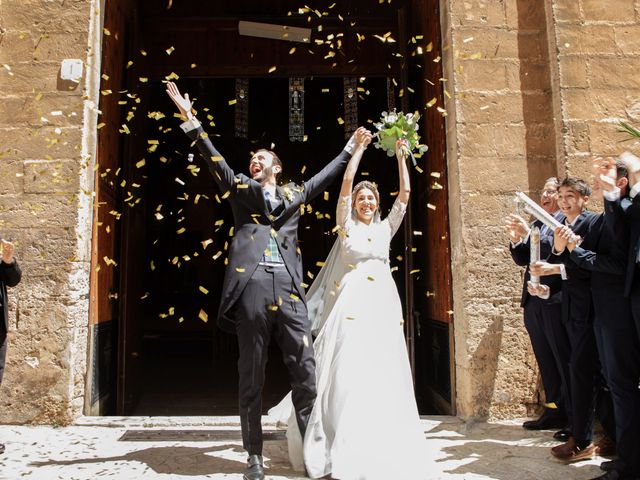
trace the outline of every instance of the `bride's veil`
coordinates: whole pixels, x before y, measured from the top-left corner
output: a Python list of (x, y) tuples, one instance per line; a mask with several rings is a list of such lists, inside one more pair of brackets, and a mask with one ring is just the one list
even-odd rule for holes
[(327, 316), (332, 309), (336, 299), (340, 281), (346, 273), (346, 268), (340, 260), (341, 256), (341, 243), (339, 238), (336, 238), (333, 246), (323, 266), (306, 294), (308, 314), (312, 324), (312, 335), (317, 336), (326, 322)]

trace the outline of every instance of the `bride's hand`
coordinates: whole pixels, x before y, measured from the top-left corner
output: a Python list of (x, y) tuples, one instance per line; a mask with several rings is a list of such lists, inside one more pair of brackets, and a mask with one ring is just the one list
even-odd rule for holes
[(408, 144), (407, 140), (403, 139), (399, 139), (396, 143), (396, 157), (400, 160), (406, 160), (406, 159), (408, 155), (409, 144)]
[(188, 117), (191, 111), (192, 107), (192, 102), (190, 101), (188, 93), (185, 93), (184, 97), (181, 95), (177, 86), (174, 82), (167, 82), (167, 93), (179, 110), (181, 115), (184, 117)]
[(364, 149), (368, 146), (372, 139), (372, 133), (364, 127), (359, 127), (354, 134), (354, 138), (357, 146), (362, 146)]

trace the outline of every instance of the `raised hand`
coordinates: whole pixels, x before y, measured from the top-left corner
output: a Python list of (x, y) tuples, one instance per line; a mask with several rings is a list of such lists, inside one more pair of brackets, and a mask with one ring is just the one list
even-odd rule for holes
[(506, 217), (505, 222), (505, 226), (508, 232), (511, 241), (514, 243), (524, 238), (528, 235), (530, 231), (529, 227), (527, 223), (521, 216), (515, 214), (511, 214)]
[(406, 160), (407, 157), (409, 152), (409, 145), (406, 139), (400, 139), (396, 141), (396, 157), (400, 160)]
[(1, 253), (2, 261), (9, 264), (13, 262), (14, 246), (11, 242), (1, 239), (2, 252)]
[(597, 157), (592, 164), (592, 169), (595, 179), (595, 187), (607, 191), (611, 191), (615, 189), (617, 180), (617, 173), (615, 161), (612, 157), (603, 158)]
[(177, 86), (174, 82), (167, 82), (167, 87), (166, 91), (169, 96), (177, 107), (183, 117), (188, 117), (191, 111), (192, 107), (192, 103), (187, 92), (182, 96)]
[(365, 148), (369, 145), (372, 139), (372, 133), (367, 129), (363, 127), (359, 127), (354, 133), (354, 139), (357, 146), (361, 146)]
[(566, 226), (559, 226), (554, 229), (554, 248), (556, 252), (560, 253), (564, 251), (568, 244), (570, 239), (573, 237), (573, 233), (570, 228)]

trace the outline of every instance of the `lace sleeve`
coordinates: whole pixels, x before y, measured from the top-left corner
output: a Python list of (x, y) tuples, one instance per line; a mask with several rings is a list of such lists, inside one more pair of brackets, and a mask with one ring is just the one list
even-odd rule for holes
[(351, 194), (339, 197), (336, 212), (336, 225), (344, 230), (351, 218), (352, 213), (351, 210)]
[(391, 238), (393, 237), (399, 228), (403, 220), (406, 211), (407, 205), (406, 203), (402, 202), (398, 199), (396, 199), (386, 219), (389, 225)]

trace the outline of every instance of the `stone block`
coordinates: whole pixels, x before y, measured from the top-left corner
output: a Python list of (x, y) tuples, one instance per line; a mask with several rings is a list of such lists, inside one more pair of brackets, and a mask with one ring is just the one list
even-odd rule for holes
[[(41, 62), (24, 62), (11, 65), (13, 76), (8, 76), (4, 70), (2, 73), (3, 80), (0, 84), (0, 96), (20, 94), (32, 94), (52, 92), (58, 92), (58, 78), (60, 67), (60, 62), (43, 61)], [(81, 90), (82, 86), (77, 86), (71, 90), (66, 89), (60, 90), (72, 95), (77, 95)]]
[(508, 85), (506, 77), (506, 66), (505, 62), (498, 60), (459, 60), (457, 67), (456, 83), (455, 84), (456, 90), (462, 90), (467, 91), (471, 90), (490, 91), (496, 91), (506, 89)]
[(542, 32), (546, 31), (546, 15), (544, 2), (532, 2), (520, 0), (505, 0), (505, 6), (508, 28), (518, 29), (522, 31), (533, 32), (537, 31)]
[(21, 62), (44, 60), (45, 61), (60, 61), (65, 58), (85, 58), (88, 44), (88, 30), (83, 32), (67, 33), (30, 32), (12, 30), (7, 33), (3, 41), (3, 47), (0, 51), (0, 62), (10, 64)]
[[(498, 28), (461, 27), (453, 31), (453, 44), (455, 49), (458, 50), (461, 58), (467, 58), (473, 55), (478, 55), (483, 59), (504, 59), (511, 58), (515, 59), (519, 58), (519, 47), (518, 36), (516, 32)], [(529, 57), (534, 57), (540, 51), (535, 47), (533, 51), (523, 52), (523, 54)]]
[(622, 117), (626, 116), (625, 111), (627, 104), (627, 99), (619, 91), (608, 89), (580, 89), (569, 88), (563, 89), (562, 96), (562, 103), (565, 120), (590, 120), (594, 121), (614, 117)]
[(78, 165), (76, 161), (70, 160), (26, 160), (24, 163), (24, 191), (27, 193), (49, 193), (74, 192), (79, 190), (79, 186)]
[(617, 156), (629, 147), (620, 143), (620, 135), (617, 131), (618, 127), (615, 123), (603, 123), (589, 122), (589, 132), (591, 147), (591, 154), (595, 156), (608, 155)]
[(452, 0), (450, 8), (454, 21), (454, 25), (471, 25), (494, 26), (505, 26), (506, 22), (505, 15), (505, 9), (503, 0), (495, 0), (491, 1), (481, 0)]
[(5, 0), (3, 4), (3, 27), (7, 29), (23, 30), (27, 29), (32, 32), (64, 33), (83, 32), (88, 32), (90, 21), (90, 2), (83, 0), (70, 0), (63, 3), (37, 0)]
[(77, 217), (77, 198), (75, 194), (57, 195), (25, 194), (16, 199), (8, 197), (0, 197), (0, 229), (9, 228), (32, 228), (44, 226), (66, 227), (75, 228)]
[(557, 44), (559, 55), (609, 54), (614, 54), (618, 53), (614, 29), (607, 25), (560, 25), (557, 29)]
[(524, 60), (513, 62), (507, 65), (507, 81), (509, 88), (514, 91), (541, 91), (546, 92), (550, 90), (550, 83), (551, 81), (548, 63), (541, 61)]
[(640, 25), (626, 25), (613, 27), (614, 34), (616, 45), (621, 53), (628, 55), (635, 55), (640, 54)]
[(526, 124), (551, 122), (553, 118), (552, 108), (550, 95), (539, 93), (467, 93), (459, 102), (459, 121), (467, 123), (514, 123), (525, 122)]
[(604, 2), (600, 0), (582, 0), (582, 10), (586, 21), (628, 22), (635, 20), (635, 0), (608, 0)]
[(579, 56), (562, 56), (559, 62), (560, 82), (560, 87), (585, 88), (589, 86), (588, 76), (587, 61), (585, 57)]
[(575, 0), (555, 0), (553, 3), (553, 8), (555, 17), (559, 23), (578, 23), (583, 19), (580, 10), (580, 2)]
[(584, 154), (590, 152), (591, 150), (588, 125), (585, 121), (566, 121), (565, 124), (566, 133), (563, 137), (565, 148), (568, 154)]
[(33, 93), (5, 97), (0, 105), (0, 125), (16, 126), (24, 124), (37, 127), (44, 126), (81, 126), (83, 119), (83, 101), (79, 93), (71, 95), (60, 92), (41, 95)]
[(0, 194), (7, 195), (5, 194), (14, 195), (20, 194), (23, 190), (24, 181), (23, 176), (23, 166), (21, 161), (15, 158), (8, 156), (2, 156), (0, 160), (2, 162), (3, 174), (0, 179)]
[(535, 191), (539, 190), (547, 178), (554, 176), (557, 168), (555, 155), (546, 157), (536, 156), (527, 157), (521, 156), (500, 158), (492, 157), (461, 157), (459, 161), (460, 165), (460, 183), (465, 191), (481, 191), (485, 193), (498, 193), (517, 189), (525, 191), (531, 189)]
[[(78, 127), (46, 127), (25, 129), (18, 127), (0, 127), (0, 137), (11, 155), (21, 159), (38, 158), (54, 159), (59, 158), (79, 158), (81, 150), (82, 130), (79, 125)], [(56, 128), (60, 129), (58, 134)]]
[(640, 90), (640, 77), (638, 73), (640, 65), (640, 58), (636, 57), (625, 57), (624, 59), (613, 57), (595, 57), (589, 60), (591, 76), (590, 83), (593, 89), (610, 89), (612, 96), (618, 94), (615, 90), (625, 92), (629, 89)]

